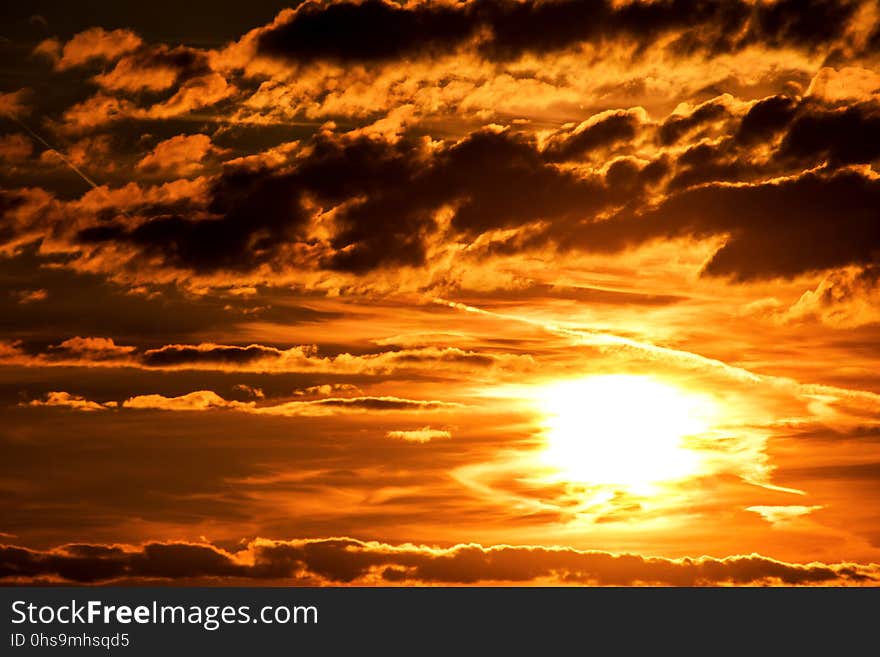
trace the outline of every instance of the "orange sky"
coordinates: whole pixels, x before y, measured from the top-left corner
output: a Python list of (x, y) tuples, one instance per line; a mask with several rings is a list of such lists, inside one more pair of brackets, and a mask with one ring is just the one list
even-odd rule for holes
[(880, 8), (875, 1), (647, 2), (488, 1), (395, 3), (367, 1), (222, 6), (168, 23), (109, 3), (79, 16), (39, 3), (4, 20), (0, 77), (0, 505), (0, 580), (4, 582), (328, 584), (875, 584), (880, 582), (880, 168)]

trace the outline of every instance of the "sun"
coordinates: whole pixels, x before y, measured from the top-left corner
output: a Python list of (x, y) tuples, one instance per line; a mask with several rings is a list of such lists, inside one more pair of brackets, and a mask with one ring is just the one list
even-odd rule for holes
[(601, 375), (545, 386), (539, 400), (544, 416), (546, 443), (540, 459), (555, 471), (557, 478), (572, 482), (621, 487), (633, 492), (650, 492), (658, 483), (682, 479), (698, 473), (701, 465), (700, 454), (685, 445), (685, 437), (701, 434), (709, 428), (714, 409), (711, 400), (646, 376), (624, 375)]

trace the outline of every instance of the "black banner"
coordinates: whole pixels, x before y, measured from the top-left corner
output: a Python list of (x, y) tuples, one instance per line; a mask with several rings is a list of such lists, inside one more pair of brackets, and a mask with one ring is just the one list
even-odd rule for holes
[(400, 588), (23, 588), (1, 588), (4, 628), (1, 654), (111, 654), (115, 655), (200, 654), (235, 655), (257, 648), (285, 654), (338, 654), (355, 650), (375, 654), (434, 654), (439, 650), (468, 655), (480, 647), (517, 654), (534, 651), (541, 655), (556, 652), (628, 654), (637, 650), (676, 650), (686, 648), (705, 651), (736, 648), (750, 654), (764, 654), (772, 644), (789, 652), (799, 646), (814, 649), (825, 644), (840, 655), (870, 644), (878, 599), (876, 590), (796, 589)]

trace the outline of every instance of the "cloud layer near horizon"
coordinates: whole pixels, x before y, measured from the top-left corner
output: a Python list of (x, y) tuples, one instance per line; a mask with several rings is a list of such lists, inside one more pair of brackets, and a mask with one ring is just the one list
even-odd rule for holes
[(289, 585), (338, 585), (515, 584), (625, 586), (640, 585), (681, 586), (768, 585), (876, 585), (880, 576), (880, 565), (849, 563), (786, 563), (754, 554), (716, 558), (708, 557), (673, 559), (555, 547), (465, 544), (444, 548), (414, 545), (391, 545), (380, 542), (335, 538), (279, 541), (258, 538), (239, 550), (230, 551), (205, 543), (149, 543), (142, 546), (73, 544), (42, 551), (0, 545), (0, 581), (17, 583), (38, 582), (62, 584), (110, 584), (118, 582), (207, 581), (217, 579), (251, 585), (262, 580)]

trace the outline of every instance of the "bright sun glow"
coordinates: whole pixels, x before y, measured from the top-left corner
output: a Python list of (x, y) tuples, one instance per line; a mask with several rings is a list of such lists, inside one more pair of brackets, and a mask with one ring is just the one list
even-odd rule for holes
[(684, 445), (684, 438), (707, 431), (714, 409), (708, 399), (647, 377), (627, 375), (603, 375), (548, 386), (541, 396), (541, 405), (546, 415), (547, 443), (541, 459), (557, 471), (560, 479), (591, 484), (623, 486), (632, 491), (648, 492), (654, 484), (685, 478), (700, 470), (700, 455)]

